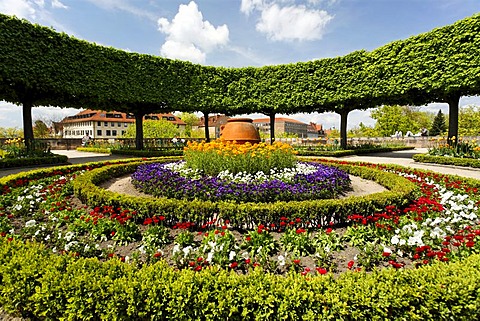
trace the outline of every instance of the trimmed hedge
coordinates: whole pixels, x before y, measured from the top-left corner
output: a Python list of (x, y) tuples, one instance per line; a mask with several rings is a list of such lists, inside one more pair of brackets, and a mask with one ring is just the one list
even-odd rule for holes
[(2, 237), (0, 244), (0, 304), (6, 312), (36, 319), (59, 320), (328, 320), (479, 320), (480, 313), (480, 255), (473, 255), (462, 261), (451, 263), (438, 263), (417, 269), (395, 270), (390, 268), (374, 271), (368, 274), (361, 272), (347, 272), (336, 278), (329, 274), (305, 277), (294, 273), (285, 276), (271, 275), (258, 268), (245, 275), (215, 268), (195, 272), (190, 270), (173, 270), (164, 260), (147, 267), (123, 263), (116, 259), (103, 262), (97, 260), (56, 255), (40, 244), (7, 240)]
[(139, 197), (116, 193), (99, 187), (100, 184), (114, 177), (118, 177), (135, 172), (136, 167), (145, 162), (135, 162), (127, 164), (106, 166), (86, 173), (76, 178), (73, 182), (74, 193), (83, 203), (93, 206), (109, 205), (123, 208), (134, 209), (141, 218), (162, 215), (172, 222), (187, 221), (203, 224), (214, 217), (228, 219), (232, 225), (237, 227), (252, 226), (260, 222), (265, 223), (279, 222), (279, 217), (298, 218), (318, 224), (325, 225), (330, 222), (343, 223), (350, 213), (365, 214), (383, 210), (388, 205), (394, 205), (401, 206), (414, 196), (417, 187), (406, 179), (395, 174), (370, 168), (346, 164), (337, 165), (350, 174), (374, 181), (386, 187), (388, 191), (362, 196), (353, 196), (346, 198), (338, 199), (262, 203), (236, 203), (228, 201), (220, 201), (216, 202), (196, 200), (191, 201), (165, 198)]
[(120, 155), (125, 155), (137, 157), (154, 157), (175, 156), (183, 156), (183, 150), (175, 149), (165, 149), (163, 150), (111, 150), (112, 155), (113, 154)]
[(68, 161), (68, 157), (64, 155), (59, 155), (53, 154), (50, 156), (41, 157), (23, 158), (8, 158), (0, 159), (0, 168), (7, 168), (22, 167), (40, 165), (62, 164), (66, 164)]
[(480, 168), (480, 159), (464, 158), (455, 157), (437, 156), (425, 154), (413, 154), (413, 159), (418, 162), (431, 163), (441, 164), (446, 165), (463, 166), (465, 167)]
[(313, 149), (303, 148), (298, 148), (294, 149), (298, 152), (297, 156), (308, 156), (331, 157), (338, 157), (356, 155), (362, 155), (378, 153), (407, 150), (413, 150), (414, 147), (401, 146), (403, 147), (383, 147), (367, 149), (352, 149), (331, 151), (317, 150)]
[(82, 152), (86, 152), (101, 153), (110, 154), (111, 152), (110, 148), (106, 148), (90, 147), (77, 147), (76, 150)]

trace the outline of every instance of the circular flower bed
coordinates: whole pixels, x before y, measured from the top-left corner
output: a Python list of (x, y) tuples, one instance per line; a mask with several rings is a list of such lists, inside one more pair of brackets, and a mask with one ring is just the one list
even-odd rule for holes
[(350, 188), (350, 180), (348, 174), (334, 167), (311, 163), (297, 163), (294, 168), (271, 169), (269, 174), (258, 172), (251, 174), (244, 172), (234, 174), (226, 170), (215, 176), (205, 176), (202, 171), (187, 167), (185, 162), (177, 162), (175, 163), (158, 163), (141, 165), (132, 176), (132, 182), (136, 188), (145, 193), (160, 197), (164, 197), (191, 200), (195, 199), (215, 201), (224, 200), (230, 200), (236, 202), (260, 202), (293, 201), (316, 199), (335, 198)]

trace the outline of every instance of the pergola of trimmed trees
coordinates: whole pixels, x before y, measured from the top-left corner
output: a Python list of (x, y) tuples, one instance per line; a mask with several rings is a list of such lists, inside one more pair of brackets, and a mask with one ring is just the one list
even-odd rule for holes
[(31, 108), (37, 106), (50, 106), (115, 110), (134, 114), (137, 122), (137, 148), (143, 148), (142, 118), (146, 113), (170, 111), (201, 112), (206, 116), (210, 113), (225, 113), (229, 115), (255, 113), (267, 114), (273, 122), (277, 113), (287, 114), (319, 112), (335, 112), (341, 115), (340, 131), (342, 148), (347, 146), (347, 114), (353, 110), (362, 110), (385, 104), (399, 104), (422, 105), (433, 102), (445, 102), (449, 104), (449, 118), (448, 137), (458, 136), (459, 99), (463, 96), (480, 95), (480, 15), (478, 14), (441, 28), (403, 40), (392, 42), (371, 52), (355, 51), (345, 56), (281, 65), (258, 67), (230, 68), (205, 66), (143, 54), (131, 53), (90, 43), (27, 21), (0, 14), (0, 99), (22, 106), (25, 141), (28, 147), (33, 139)]

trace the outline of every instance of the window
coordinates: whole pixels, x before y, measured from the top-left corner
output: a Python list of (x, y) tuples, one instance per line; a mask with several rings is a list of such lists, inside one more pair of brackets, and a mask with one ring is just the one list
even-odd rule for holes
[(114, 127), (115, 125), (115, 123), (113, 122), (111, 122), (111, 127)]
[(106, 130), (106, 136), (111, 136), (111, 131), (110, 130)]
[(125, 133), (125, 131), (124, 130), (121, 131), (122, 135), (122, 137)]
[(104, 122), (104, 126), (108, 126), (108, 122)]
[(119, 127), (121, 127), (121, 123), (119, 121), (118, 126)]
[(117, 130), (112, 130), (112, 136), (117, 136)]
[(128, 123), (124, 123), (124, 127), (128, 127)]
[(101, 126), (101, 122), (99, 120), (97, 123), (98, 126)]
[(97, 130), (97, 136), (102, 136), (102, 130)]

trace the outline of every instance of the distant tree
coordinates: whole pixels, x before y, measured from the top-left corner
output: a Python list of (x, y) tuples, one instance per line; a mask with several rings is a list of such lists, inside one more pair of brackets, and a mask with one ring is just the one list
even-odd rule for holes
[(15, 127), (5, 128), (0, 127), (0, 138), (14, 138), (23, 137), (23, 130), (19, 129)]
[(361, 122), (360, 122), (359, 126), (354, 128), (350, 129), (348, 133), (348, 137), (376, 137), (380, 136), (375, 128), (371, 126), (367, 126)]
[[(144, 138), (172, 138), (176, 136), (179, 136), (180, 132), (176, 125), (166, 120), (160, 119), (162, 120), (144, 120), (143, 125)], [(136, 129), (135, 124), (131, 124), (133, 125), (128, 126), (124, 133), (123, 138), (134, 138)]]
[(447, 127), (445, 121), (445, 117), (441, 110), (439, 110), (433, 121), (432, 126), (429, 133), (432, 136), (436, 136), (441, 135), (447, 131)]
[(459, 119), (458, 126), (459, 136), (476, 136), (480, 135), (480, 106), (469, 105), (469, 106), (464, 107), (459, 110)]
[(184, 112), (182, 112), (179, 116), (180, 119), (186, 123), (186, 125), (184, 133), (185, 137), (192, 137), (192, 127), (198, 123), (200, 119), (195, 114)]
[(43, 120), (36, 120), (33, 127), (34, 137), (37, 138), (47, 138), (50, 136), (50, 132), (48, 127)]
[(400, 131), (404, 134), (408, 131), (415, 133), (420, 131), (421, 127), (430, 128), (434, 117), (432, 113), (418, 111), (418, 107), (393, 105), (394, 106), (384, 105), (371, 111), (371, 117), (377, 121), (374, 128), (380, 136), (388, 136), (393, 135), (396, 131)]

